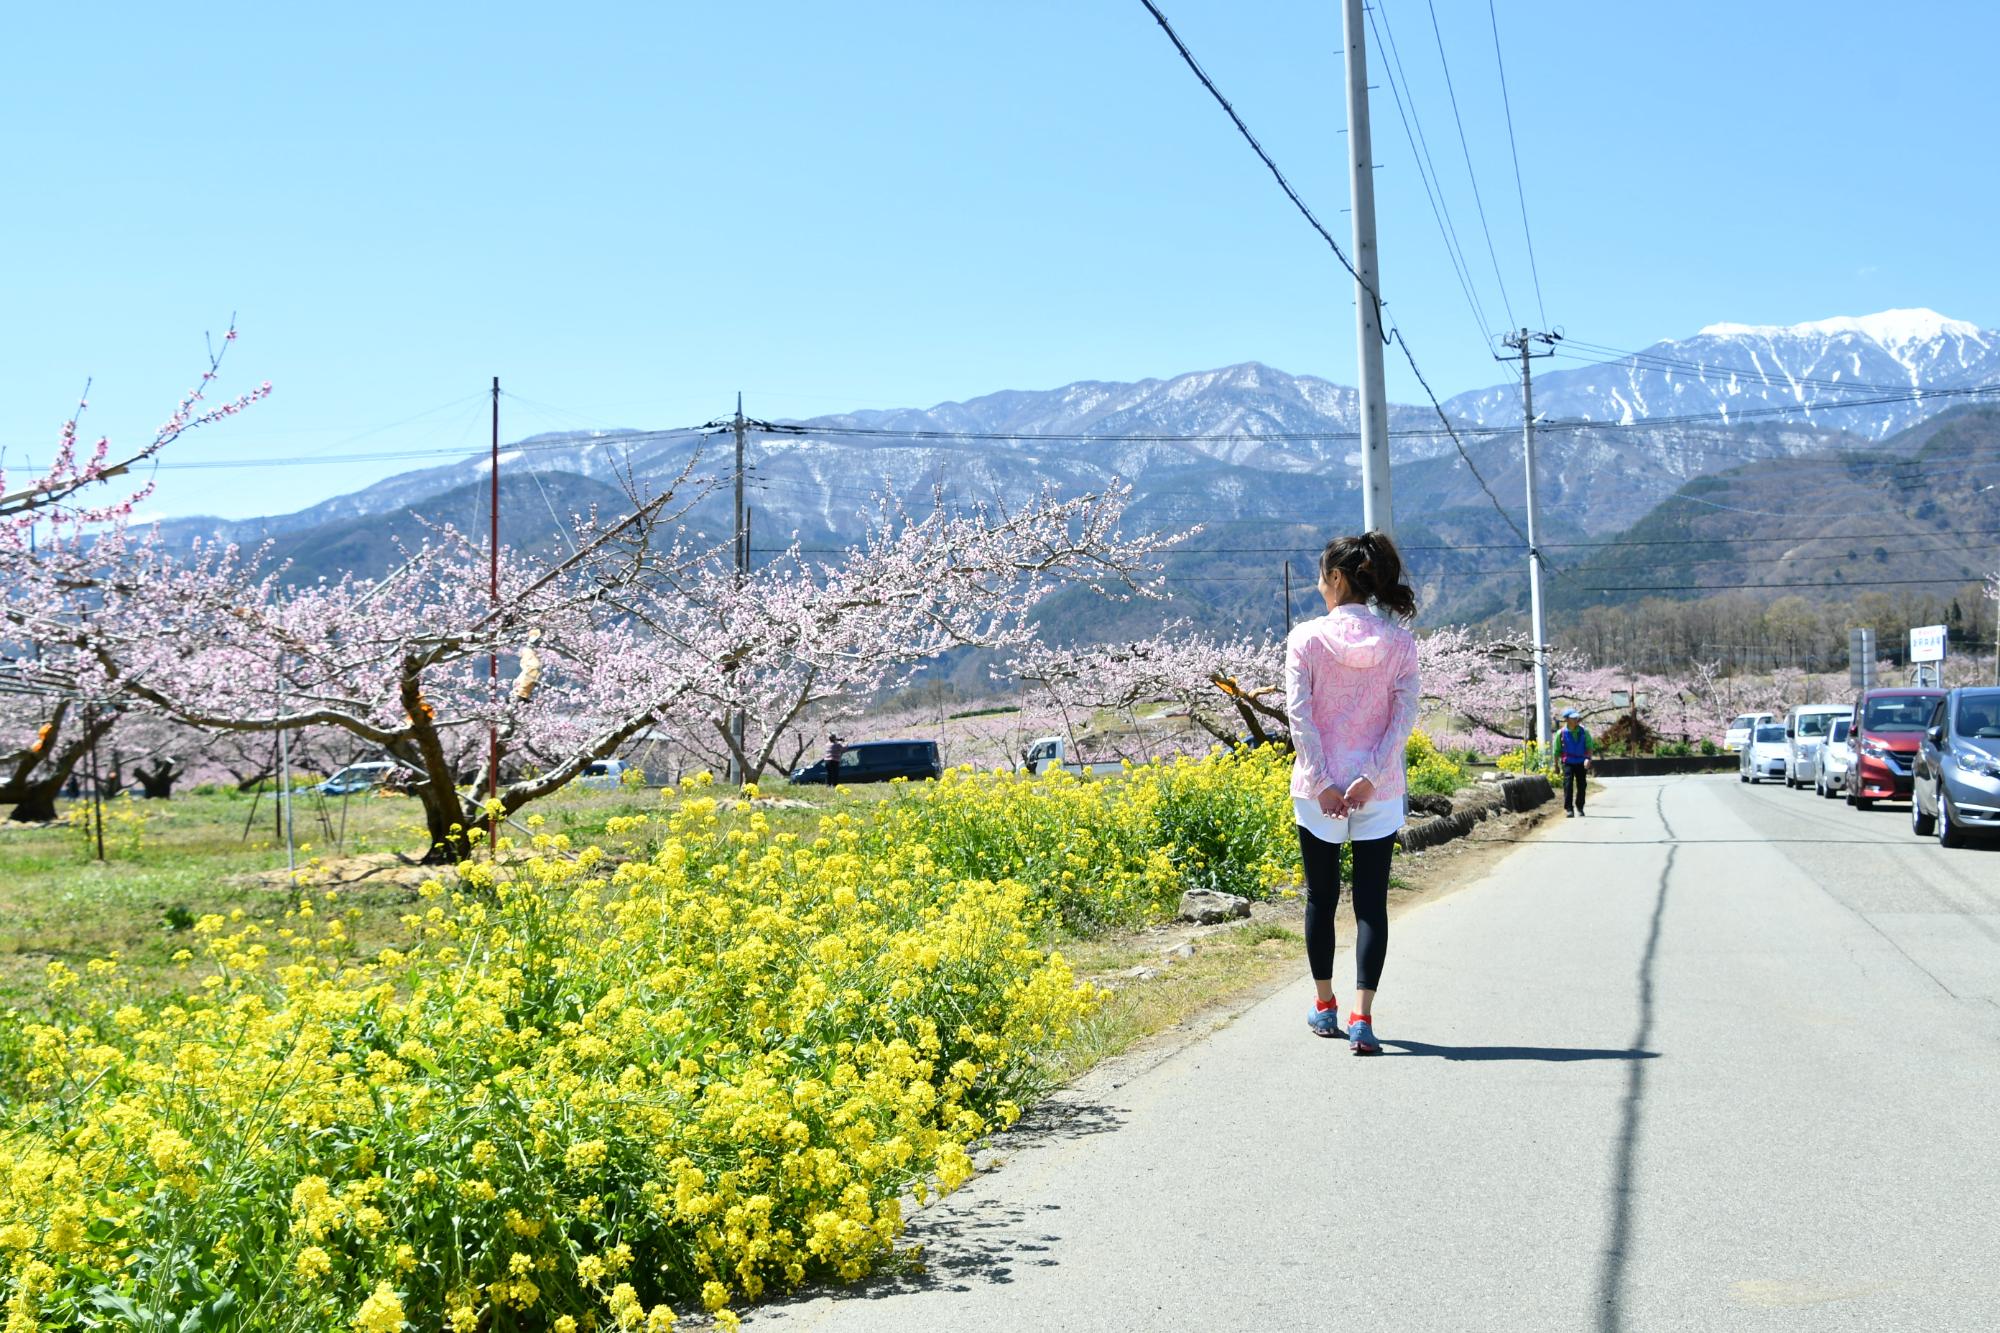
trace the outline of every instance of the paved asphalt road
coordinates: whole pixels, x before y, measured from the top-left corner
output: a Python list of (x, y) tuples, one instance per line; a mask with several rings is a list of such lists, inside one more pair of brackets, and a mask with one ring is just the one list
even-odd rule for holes
[(1053, 1124), (911, 1227), (931, 1256), (927, 1272), (757, 1311), (751, 1328), (878, 1333), (1001, 1330), (1973, 1330), (2000, 1327), (2000, 848), (1946, 850), (1911, 835), (1904, 806), (1859, 813), (1801, 792), (1699, 776), (1607, 782), (1588, 819), (1546, 823), (1481, 882), (1398, 919), (1377, 1018), (1390, 1054), (1368, 1061), (1306, 1033), (1304, 976), (1204, 1040), (1123, 1078), (1092, 1078), (1060, 1098)]

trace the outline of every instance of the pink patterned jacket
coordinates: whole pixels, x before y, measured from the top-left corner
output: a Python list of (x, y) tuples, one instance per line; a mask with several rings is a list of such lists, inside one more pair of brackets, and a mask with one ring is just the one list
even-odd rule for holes
[(1372, 780), (1378, 798), (1400, 797), (1405, 793), (1404, 748), (1419, 709), (1419, 676), (1414, 635), (1362, 605), (1342, 605), (1323, 616), (1296, 626), (1288, 638), (1285, 680), (1287, 709), (1295, 751), (1291, 788), (1293, 797), (1312, 800), (1329, 787), (1343, 789), (1362, 776)]

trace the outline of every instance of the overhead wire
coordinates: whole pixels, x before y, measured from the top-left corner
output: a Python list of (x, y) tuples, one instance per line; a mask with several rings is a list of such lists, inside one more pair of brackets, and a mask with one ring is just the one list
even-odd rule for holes
[(1309, 208), (1231, 104), (1214, 83), (1153, 0), (1141, 0), (1193, 74), (1227, 114), (1241, 136), (1266, 167), (1298, 211), (1328, 245), (1339, 262), (1375, 306), (1384, 342), (1398, 344), (1458, 453), (1504, 521), (1528, 545), (1526, 534), (1487, 484), (1420, 369), (1401, 329), (1383, 317), (1385, 304), (1374, 286), (1364, 281), (1332, 235)]
[(1597, 586), (1579, 585), (1579, 590), (1589, 592), (1651, 592), (1706, 593), (1719, 591), (1792, 588), (1842, 588), (1859, 591), (1885, 586), (1960, 584), (1972, 581), (1963, 577), (1943, 578), (1901, 578), (1887, 579), (1871, 578), (1865, 584), (1841, 580), (1790, 582), (1748, 582), (1695, 585), (1610, 585)]
[[(1304, 431), (1104, 434), (1085, 432), (1037, 433), (753, 422), (758, 433), (824, 437), (1031, 443), (1225, 443), (1359, 440), (1359, 432), (1339, 429)], [(2000, 395), (2000, 384), (1894, 391), (1859, 400), (1819, 406), (1769, 405), (1732, 412), (1723, 420), (1719, 412), (1679, 413), (1616, 421), (1570, 418), (1538, 421), (1537, 434), (1592, 431), (1621, 432), (1680, 425), (1725, 428), (1736, 422), (1940, 399), (1978, 399)], [(355, 453), (170, 460), (158, 462), (159, 470), (221, 470), (315, 465), (369, 461), (414, 461), (471, 456), (466, 445)], [(580, 450), (592, 447), (622, 447), (723, 434), (718, 422), (652, 430), (605, 431), (591, 438), (526, 439), (503, 446), (506, 450), (525, 453)], [(1495, 426), (1441, 424), (1437, 427), (1391, 429), (1390, 438), (1454, 440), (1511, 437), (1520, 431), (1518, 423)], [(1408, 352), (1399, 329), (1392, 338)], [(1701, 447), (1713, 452), (1721, 446), (1706, 441)], [(1430, 388), (1412, 362), (1420, 383)]]
[(1541, 325), (1545, 330), (1549, 327), (1539, 281), (1539, 276), (1522, 179), (1517, 143), (1511, 112), (1511, 99), (1508, 92), (1495, 0), (1489, 0), (1489, 14), (1506, 124), (1526, 246)]
[(1389, 86), (1428, 201), (1457, 280), (1480, 333), (1482, 343), (1490, 347), (1494, 338), (1492, 326), (1477, 293), (1443, 194), (1441, 178), (1433, 185), (1435, 171), (1416, 107), (1413, 89), (1406, 102), (1404, 90), (1407, 84), (1392, 37), (1385, 39), (1388, 21), (1385, 10), (1381, 27), (1376, 23), (1377, 4), (1366, 5), (1367, 20), (1379, 46), (1385, 48), (1391, 58), (1383, 64), (1385, 79)]
[(1514, 326), (1511, 303), (1497, 257), (1497, 252), (1487, 220), (1456, 95), (1437, 15), (1434, 0), (1427, 0), (1431, 21), (1453, 115), (1461, 145), (1475, 203), (1504, 307), (1508, 315), (1510, 329)]
[(1702, 377), (1749, 379), (1768, 384), (1796, 385), (1833, 390), (1884, 393), (1903, 392), (1920, 393), (1925, 391), (1919, 386), (1908, 384), (1890, 384), (1789, 372), (1779, 367), (1745, 366), (1716, 362), (1689, 361), (1649, 350), (1632, 351), (1566, 338), (1556, 355), (1599, 365), (1615, 365), (1627, 360), (1636, 367), (1669, 373), (1682, 372)]

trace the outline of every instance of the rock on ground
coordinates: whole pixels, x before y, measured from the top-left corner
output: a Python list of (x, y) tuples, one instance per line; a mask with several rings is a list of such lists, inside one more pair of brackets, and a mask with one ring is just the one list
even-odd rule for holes
[(1251, 913), (1250, 903), (1246, 897), (1214, 890), (1198, 889), (1185, 892), (1181, 898), (1178, 913), (1179, 919), (1206, 925), (1217, 924), (1231, 919), (1248, 917)]

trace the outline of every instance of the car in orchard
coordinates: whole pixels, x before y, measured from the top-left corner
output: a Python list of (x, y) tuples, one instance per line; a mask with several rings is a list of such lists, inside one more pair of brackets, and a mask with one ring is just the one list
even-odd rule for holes
[(1847, 785), (1847, 800), (1856, 809), (1869, 809), (1875, 801), (1908, 799), (1912, 789), (1911, 767), (1922, 736), (1944, 691), (1921, 687), (1885, 687), (1866, 690), (1857, 698), (1851, 718), (1850, 741), (1855, 756)]
[(1749, 741), (1754, 730), (1759, 725), (1775, 721), (1771, 713), (1752, 713), (1736, 716), (1730, 723), (1725, 732), (1723, 748), (1726, 753), (1740, 753)]
[(576, 780), (578, 786), (593, 788), (611, 788), (623, 785), (627, 779), (627, 774), (635, 771), (627, 762), (615, 757), (590, 761)]
[[(368, 761), (350, 764), (310, 789), (322, 795), (335, 796), (347, 796), (385, 787), (394, 787), (402, 766), (391, 761)], [(406, 778), (412, 776), (405, 770), (402, 775)]]
[(1851, 715), (1834, 719), (1826, 740), (1820, 748), (1818, 762), (1815, 767), (1814, 789), (1821, 797), (1830, 799), (1840, 794), (1846, 784), (1852, 763), (1852, 752), (1849, 742)]
[(1851, 713), (1851, 705), (1821, 704), (1796, 706), (1789, 711), (1785, 725), (1788, 744), (1787, 786), (1797, 788), (1814, 784), (1819, 751), (1834, 719)]
[(1912, 830), (1919, 836), (1935, 835), (1944, 847), (1960, 846), (1968, 834), (2000, 832), (2000, 687), (1959, 687), (1950, 691), (1936, 704), (1912, 764)]
[[(943, 771), (938, 742), (923, 740), (887, 740), (858, 742), (846, 745), (839, 762), (837, 784), (853, 784), (891, 781), (900, 778), (913, 780), (941, 778)], [(788, 779), (795, 784), (828, 784), (830, 775), (826, 761), (822, 759), (793, 772)]]
[(1739, 781), (1757, 784), (1765, 779), (1782, 780), (1786, 776), (1789, 748), (1785, 725), (1767, 721), (1757, 725), (1739, 751)]

